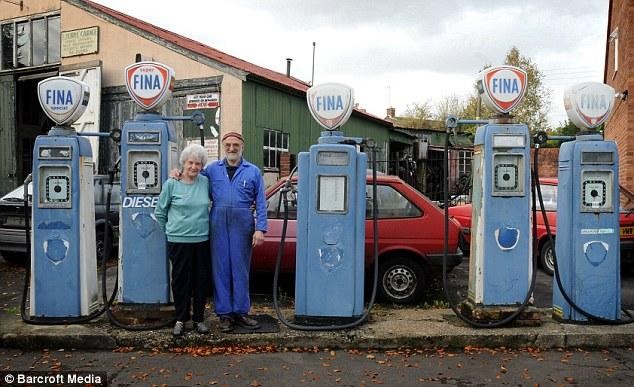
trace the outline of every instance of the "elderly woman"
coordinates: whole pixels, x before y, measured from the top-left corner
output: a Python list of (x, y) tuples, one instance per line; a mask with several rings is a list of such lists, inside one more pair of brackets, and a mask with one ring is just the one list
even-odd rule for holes
[(202, 334), (208, 333), (209, 329), (204, 322), (204, 313), (206, 301), (211, 288), (210, 283), (211, 279), (209, 237), (209, 183), (207, 178), (198, 174), (207, 162), (207, 152), (202, 146), (193, 144), (186, 147), (180, 154), (181, 180), (168, 179), (163, 186), (155, 212), (156, 217), (166, 233), (168, 255), (172, 265), (172, 279), (171, 283), (175, 306), (176, 320), (173, 330), (173, 336), (182, 336), (184, 328), (184, 323), (190, 320), (191, 299), (193, 298), (193, 319), (195, 331)]

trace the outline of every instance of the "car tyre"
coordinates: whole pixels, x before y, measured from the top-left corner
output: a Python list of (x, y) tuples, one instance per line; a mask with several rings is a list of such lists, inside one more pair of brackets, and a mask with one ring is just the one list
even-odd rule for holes
[[(106, 251), (104, 243), (104, 231), (105, 230), (101, 229), (96, 231), (96, 244), (95, 242), (96, 250), (97, 262), (101, 262), (104, 256), (105, 251)], [(110, 256), (112, 256), (113, 249), (112, 251), (113, 244), (112, 237), (112, 233), (110, 233), (109, 247), (108, 251), (110, 252)]]
[(398, 304), (409, 304), (420, 300), (424, 294), (429, 284), (429, 275), (427, 270), (414, 260), (407, 257), (390, 257), (381, 262), (379, 269), (379, 281), (378, 288), (379, 296), (383, 301)]
[(540, 263), (542, 268), (545, 273), (549, 275), (553, 275), (555, 270), (555, 263), (554, 258), (555, 260), (553, 245), (549, 239), (543, 245), (540, 251)]
[(7, 251), (0, 251), (0, 254), (4, 260), (10, 263), (14, 264), (25, 265), (27, 261), (26, 253), (21, 252)]

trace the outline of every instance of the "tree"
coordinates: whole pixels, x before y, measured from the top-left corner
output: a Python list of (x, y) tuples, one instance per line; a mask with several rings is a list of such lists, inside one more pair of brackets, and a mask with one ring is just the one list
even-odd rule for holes
[(453, 95), (443, 97), (435, 106), (435, 113), (434, 118), (444, 123), (449, 115), (453, 115), (460, 114), (465, 108), (465, 101), (459, 97), (455, 94), (451, 94)]
[(404, 116), (411, 118), (416, 118), (422, 120), (428, 120), (432, 118), (432, 111), (429, 100), (422, 103), (416, 103), (408, 104)]

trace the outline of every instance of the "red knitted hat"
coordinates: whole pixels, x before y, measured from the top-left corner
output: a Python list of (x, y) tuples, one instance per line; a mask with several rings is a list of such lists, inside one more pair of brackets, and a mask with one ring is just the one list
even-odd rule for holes
[(244, 140), (241, 134), (237, 132), (232, 131), (227, 133), (226, 133), (222, 136), (222, 140), (220, 141), (224, 142), (227, 138), (232, 137), (236, 138), (243, 142), (244, 142)]

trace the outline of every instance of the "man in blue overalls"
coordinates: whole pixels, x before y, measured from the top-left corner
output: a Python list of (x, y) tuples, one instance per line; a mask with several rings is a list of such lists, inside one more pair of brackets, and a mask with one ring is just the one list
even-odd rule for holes
[[(225, 332), (231, 331), (234, 324), (250, 329), (259, 329), (259, 322), (247, 316), (250, 309), (249, 284), (249, 276), (252, 247), (264, 243), (264, 234), (267, 230), (266, 205), (263, 178), (259, 168), (242, 157), (244, 142), (242, 135), (236, 132), (228, 132), (221, 137), (225, 158), (208, 165), (203, 172), (210, 180), (210, 192), (212, 204), (210, 215), (210, 231), (215, 311), (220, 320), (220, 329)], [(254, 218), (253, 205), (256, 211)]]

